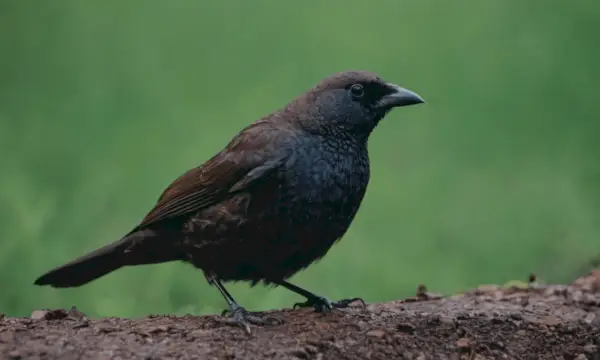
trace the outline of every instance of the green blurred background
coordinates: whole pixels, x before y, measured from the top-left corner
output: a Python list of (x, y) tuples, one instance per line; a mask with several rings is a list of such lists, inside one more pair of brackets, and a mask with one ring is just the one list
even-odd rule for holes
[[(598, 41), (600, 2), (596, 1), (347, 1), (342, 2), (208, 1), (2, 1), (0, 8), (0, 312), (26, 316), (32, 309), (75, 306), (92, 316), (140, 316), (159, 313), (216, 313), (226, 306), (216, 289), (209, 287), (201, 273), (186, 264), (169, 264), (123, 269), (80, 288), (60, 290), (32, 286), (33, 280), (45, 271), (114, 240), (137, 224), (172, 179), (216, 153), (245, 125), (278, 108), (331, 73), (351, 69), (368, 69), (421, 94), (428, 101), (425, 105), (397, 110), (387, 117), (371, 138), (372, 178), (364, 203), (347, 236), (320, 262), (294, 277), (294, 282), (333, 299), (360, 296), (370, 302), (391, 300), (410, 295), (421, 282), (432, 290), (449, 293), (482, 283), (501, 283), (533, 273), (548, 281), (568, 281), (600, 251), (600, 118), (600, 48)], [(301, 298), (283, 289), (251, 288), (241, 283), (229, 286), (234, 296), (250, 310), (290, 306)]]

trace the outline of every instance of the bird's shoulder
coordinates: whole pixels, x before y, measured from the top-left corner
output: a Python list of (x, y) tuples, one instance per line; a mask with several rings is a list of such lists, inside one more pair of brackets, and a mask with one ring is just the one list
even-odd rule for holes
[(279, 158), (286, 155), (286, 148), (281, 146), (281, 137), (291, 133), (288, 129), (266, 120), (259, 120), (240, 131), (228, 144), (225, 148), (203, 164), (187, 171), (172, 182), (163, 192), (159, 198), (158, 202), (200, 188), (212, 187), (225, 188), (235, 182), (242, 174), (246, 174), (253, 169), (260, 166), (274, 158)]

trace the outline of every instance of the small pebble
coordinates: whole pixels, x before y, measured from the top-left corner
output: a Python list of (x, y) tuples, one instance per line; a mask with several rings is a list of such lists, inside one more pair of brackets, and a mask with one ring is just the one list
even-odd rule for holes
[(456, 341), (456, 347), (461, 350), (466, 350), (470, 348), (471, 346), (469, 339), (465, 338), (461, 338)]
[(588, 353), (589, 354), (593, 354), (597, 353), (599, 347), (593, 344), (588, 344), (583, 347), (584, 352)]
[(368, 332), (365, 334), (369, 337), (377, 338), (381, 338), (385, 336), (385, 331), (381, 330), (372, 330)]

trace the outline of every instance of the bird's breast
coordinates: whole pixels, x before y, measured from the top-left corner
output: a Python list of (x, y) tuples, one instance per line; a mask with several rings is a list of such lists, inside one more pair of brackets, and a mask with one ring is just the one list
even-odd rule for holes
[(346, 149), (332, 148), (322, 144), (313, 144), (313, 146), (299, 149), (281, 173), (279, 207), (290, 218), (290, 222), (296, 226), (307, 226), (318, 228), (322, 231), (331, 230), (333, 236), (341, 236), (350, 224), (360, 205), (366, 190), (369, 179), (369, 160), (365, 149)]

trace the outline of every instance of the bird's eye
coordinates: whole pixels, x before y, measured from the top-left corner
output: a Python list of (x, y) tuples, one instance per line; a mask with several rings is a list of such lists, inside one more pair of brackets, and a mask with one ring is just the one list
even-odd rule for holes
[(350, 93), (353, 98), (361, 98), (364, 94), (364, 89), (362, 85), (360, 84), (353, 84), (350, 88)]

